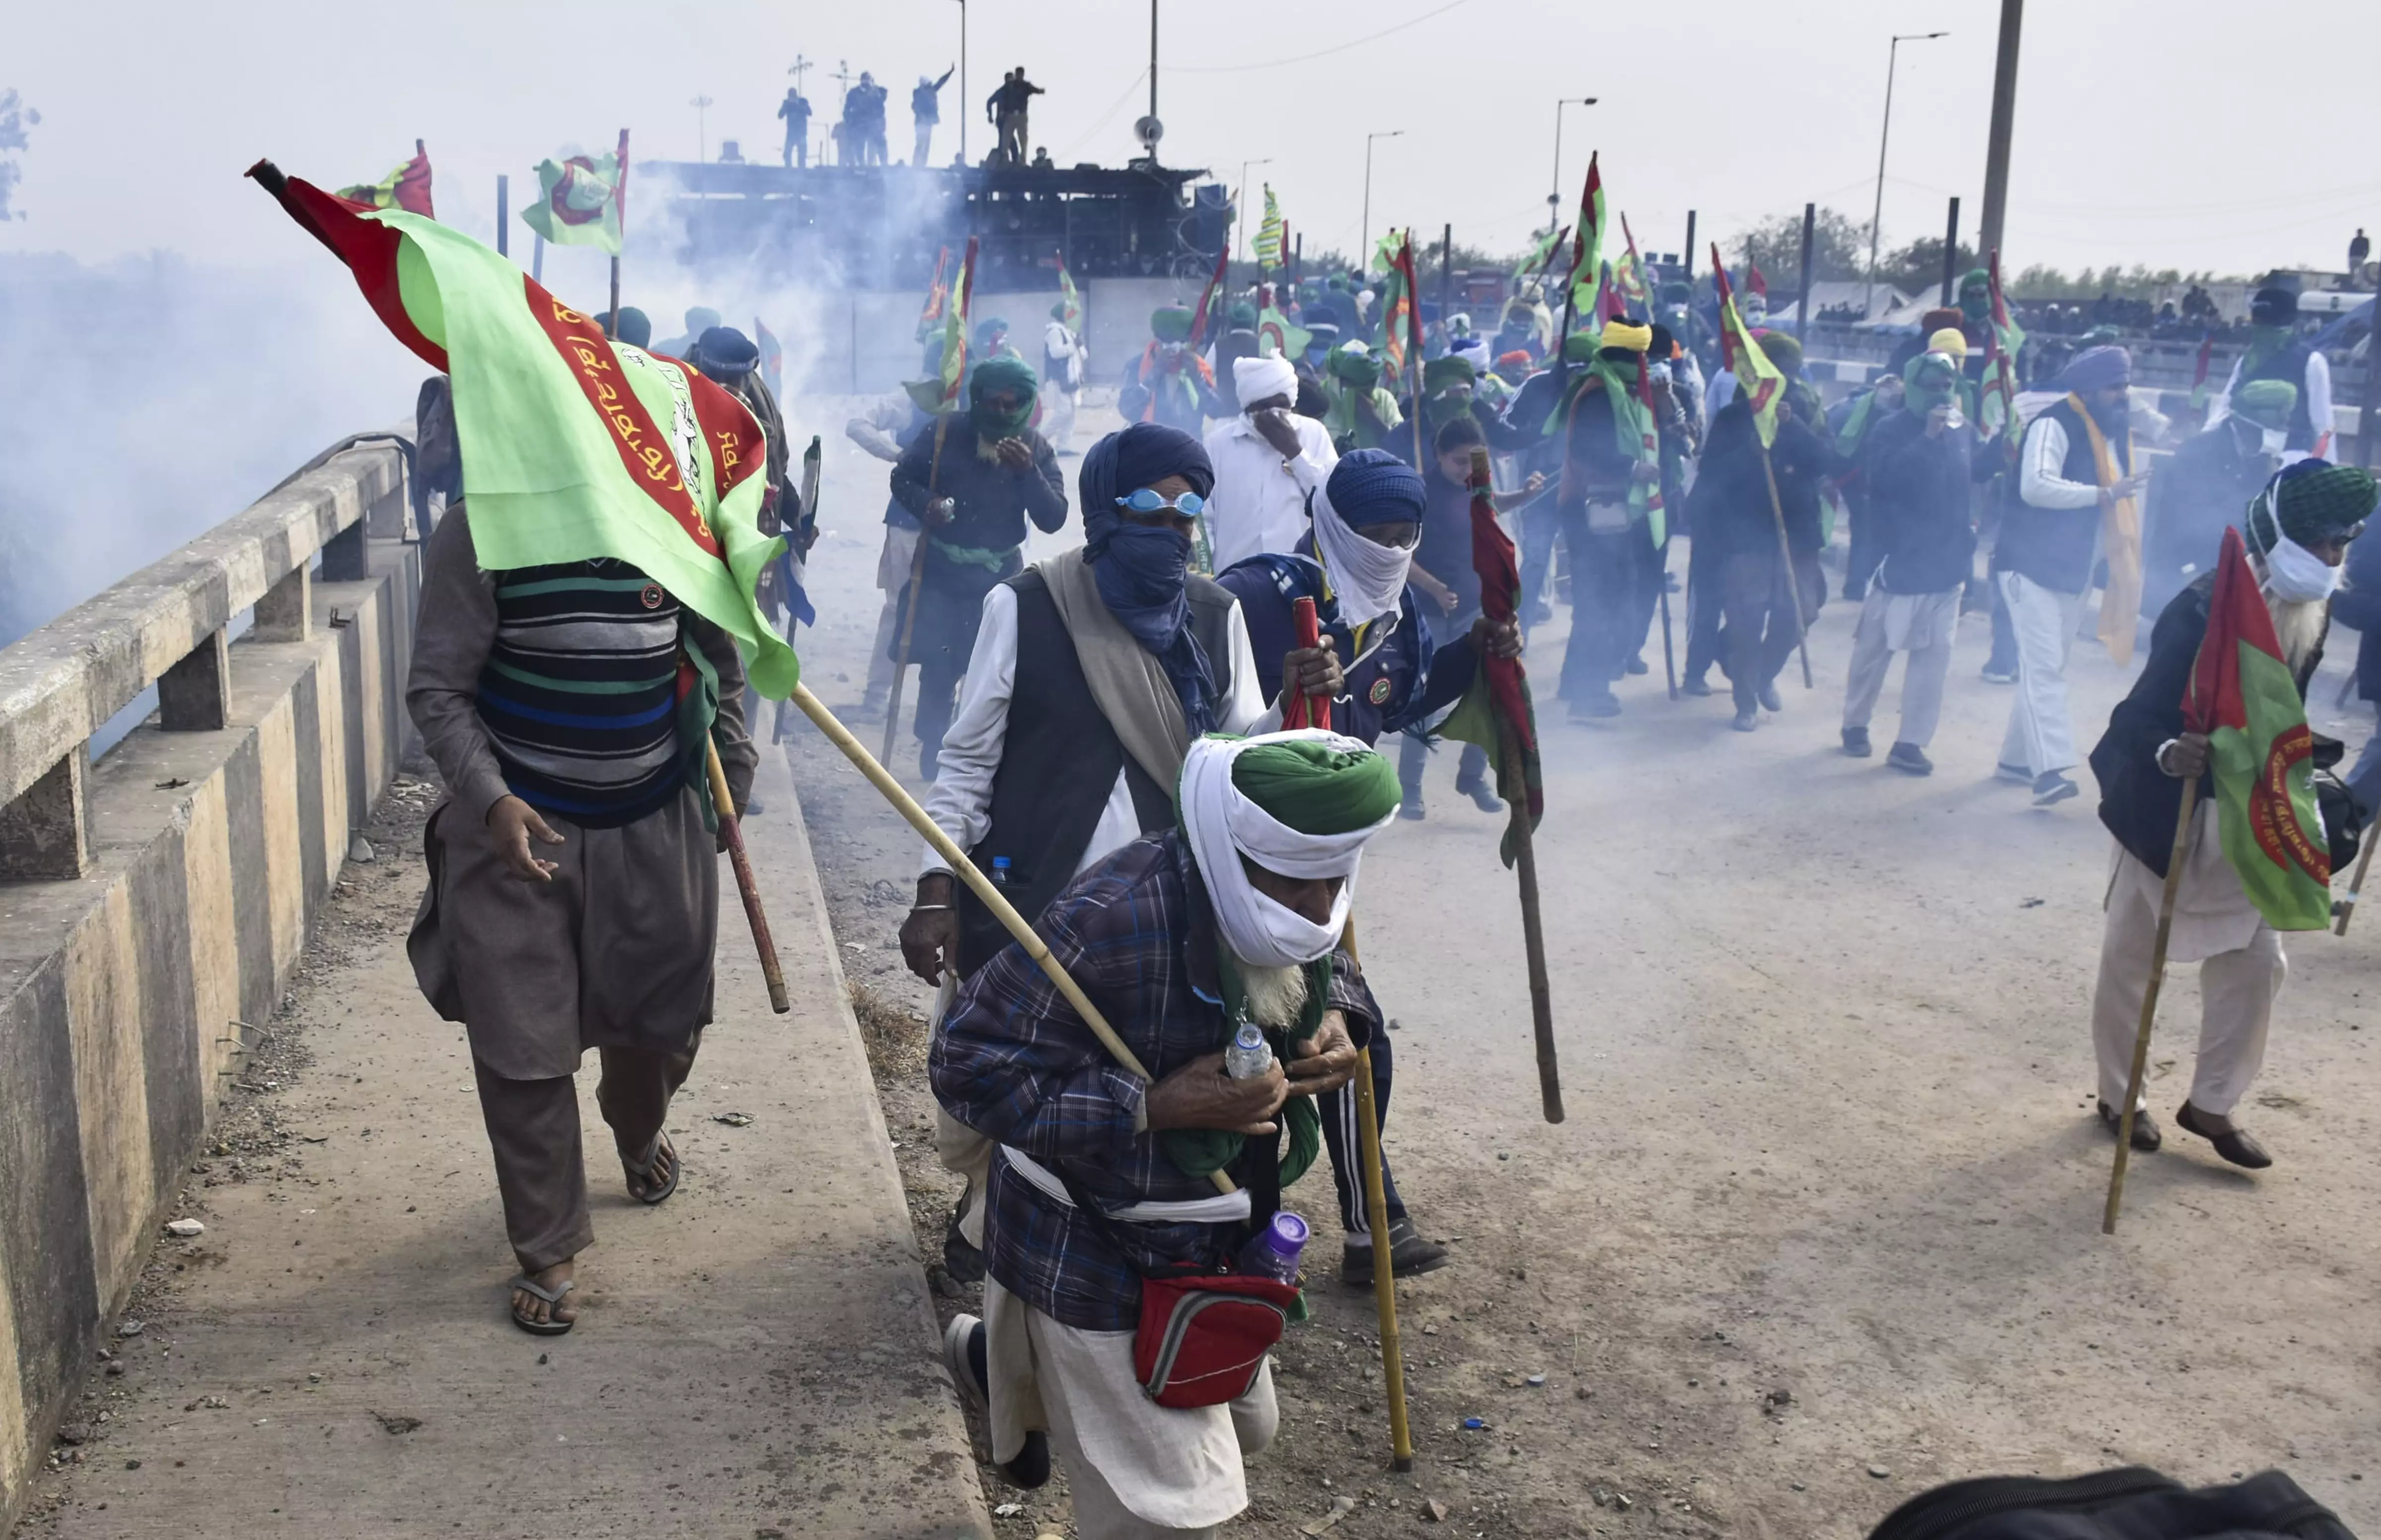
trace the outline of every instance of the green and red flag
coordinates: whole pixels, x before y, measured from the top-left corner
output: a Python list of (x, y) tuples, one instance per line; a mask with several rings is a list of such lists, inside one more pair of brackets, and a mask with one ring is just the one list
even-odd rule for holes
[(2221, 846), (2251, 901), (2277, 931), (2326, 929), (2331, 919), (2330, 861), (2313, 781), (2313, 739), (2302, 701), (2237, 528), (2227, 528), (2216, 569), (2208, 623), (2182, 703), (2185, 729), (2208, 736)]
[(1220, 302), (1227, 280), (1231, 246), (1228, 232), (1219, 251), (1215, 268), (1202, 293), (1187, 342), (1188, 349), (1195, 354), (1206, 344), (1215, 311)]
[(1282, 267), (1288, 248), (1287, 227), (1278, 208), (1274, 191), (1268, 183), (1264, 186), (1264, 217), (1254, 238), (1254, 253), (1261, 269), (1272, 270)]
[(1061, 254), (1057, 265), (1062, 308), (1061, 324), (1070, 332), (1081, 336), (1084, 318), (1084, 308), (1080, 291)]
[(1714, 275), (1720, 303), (1721, 338), (1724, 365), (1735, 377), (1740, 397), (1749, 402), (1764, 449), (1774, 444), (1777, 430), (1778, 409), (1784, 398), (1786, 382), (1781, 371), (1769, 360), (1742, 320), (1716, 242), (1711, 249)]
[(947, 297), (946, 278), (950, 252), (948, 246), (939, 249), (934, 277), (927, 296), (922, 306), (917, 324), (915, 340), (922, 343), (932, 333), (943, 317)]
[(2213, 350), (2213, 328), (2204, 329), (2203, 339), (2195, 359), (2193, 377), (2189, 398), (2192, 409), (2204, 411), (2208, 398)]
[(796, 655), (763, 617), (754, 593), (763, 570), (783, 551), (783, 540), (759, 532), (766, 446), (755, 418), (736, 397), (690, 367), (617, 341), (491, 249), (426, 216), (345, 201), (261, 162), (249, 172), (351, 270), (368, 303), (398, 341), (451, 380), (457, 439), (470, 471), (472, 536), (482, 568), (501, 570), (604, 557), (625, 560), (738, 640), (755, 686), (775, 700), (788, 695), (800, 678)]
[(1535, 244), (1513, 271), (1512, 283), (1517, 293), (1532, 275), (1536, 275), (1542, 287), (1545, 272), (1554, 261), (1557, 250), (1569, 232), (1569, 226), (1566, 225), (1551, 230)]
[(558, 163), (549, 158), (537, 167), (541, 197), (522, 210), (523, 221), (551, 245), (592, 245), (617, 257), (622, 251), (624, 232), (624, 198), (628, 156), (627, 132), (623, 129), (617, 152), (601, 156), (576, 155)]
[(1311, 333), (1292, 322), (1279, 307), (1276, 286), (1266, 284), (1261, 289), (1261, 306), (1257, 330), (1261, 356), (1283, 356), (1294, 362), (1303, 358), (1311, 343)]
[(2027, 336), (2012, 318), (2003, 296), (1996, 249), (1989, 254), (1987, 269), (1991, 309), (1985, 361), (1978, 410), (1979, 422), (1987, 434), (2002, 434), (2008, 457), (2013, 464), (2019, 448), (2015, 403), (2019, 389), (2015, 363)]
[(1614, 266), (1615, 282), (1625, 305), (1634, 307), (1639, 313), (1650, 315), (1652, 312), (1652, 295), (1643, 263), (1624, 212), (1620, 217), (1626, 245), (1624, 255)]
[(908, 384), (903, 387), (921, 410), (932, 415), (961, 409), (961, 387), (968, 365), (970, 314), (979, 238), (970, 236), (943, 314), (944, 343), (937, 377)]
[(1748, 292), (1760, 296), (1765, 302), (1768, 293), (1768, 287), (1764, 276), (1755, 262), (1748, 255), (1746, 284)]
[(342, 189), (336, 196), (372, 209), (397, 209), (427, 217), (434, 217), (432, 197), (432, 170), (423, 141), (417, 139), (415, 154), (375, 184), (363, 184)]
[[(1526, 674), (1519, 658), (1501, 658), (1483, 653), (1470, 686), (1439, 727), (1443, 736), (1482, 746), (1494, 764), (1499, 794), (1510, 807), (1525, 807), (1531, 829), (1536, 829), (1544, 812), (1543, 780), (1533, 707)], [(1477, 471), (1471, 480), (1471, 560), (1481, 582), (1482, 613), (1492, 622), (1510, 623), (1517, 614), (1520, 581), (1516, 548), (1498, 521), (1489, 483)], [(1500, 857), (1509, 869), (1517, 857), (1509, 822), (1500, 846)], [(1475, 455), (1475, 468), (1486, 460), (1484, 452)]]
[(1572, 310), (1579, 313), (1594, 314), (1595, 288), (1602, 271), (1601, 241), (1606, 221), (1606, 205), (1597, 152), (1593, 153), (1583, 187), (1566, 288)]

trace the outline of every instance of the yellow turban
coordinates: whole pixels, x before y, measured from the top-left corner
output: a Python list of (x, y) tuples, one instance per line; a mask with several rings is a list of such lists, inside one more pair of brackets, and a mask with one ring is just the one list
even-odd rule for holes
[(1654, 336), (1650, 326), (1630, 323), (1624, 320), (1615, 319), (1607, 322), (1600, 334), (1599, 346), (1607, 348), (1619, 348), (1642, 354), (1650, 350)]
[(1945, 327), (1935, 332), (1927, 339), (1927, 351), (1946, 353), (1956, 359), (1964, 359), (1968, 351), (1968, 347), (1963, 332), (1956, 327)]

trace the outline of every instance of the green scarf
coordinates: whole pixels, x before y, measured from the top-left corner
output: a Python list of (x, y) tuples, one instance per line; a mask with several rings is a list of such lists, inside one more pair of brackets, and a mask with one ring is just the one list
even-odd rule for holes
[[(1636, 376), (1599, 353), (1567, 389), (1562, 404), (1549, 420), (1545, 432), (1550, 436), (1559, 432), (1567, 435), (1579, 403), (1590, 385), (1601, 386), (1611, 404), (1617, 446), (1636, 463), (1659, 466), (1658, 437), (1652, 413), (1637, 393)], [(1658, 482), (1631, 481), (1627, 500), (1632, 519), (1645, 519)], [(1633, 367), (1643, 368), (1642, 356)], [(1647, 442), (1649, 435), (1655, 441), (1651, 447)]]
[(2253, 374), (2284, 351), (2295, 337), (2294, 325), (2253, 324), (2244, 354), (2241, 372), (2244, 377)]
[[(1359, 448), (1378, 448), (1385, 442), (1386, 424), (1396, 405), (1394, 396), (1375, 385), (1368, 388), (1340, 378), (1328, 393), (1331, 400), (1323, 421), (1333, 439), (1352, 438)], [(1368, 400), (1374, 410), (1368, 419), (1358, 412), (1359, 400)]]
[(1862, 395), (1853, 405), (1837, 436), (1836, 446), (1839, 454), (1849, 457), (1856, 455), (1876, 416), (1876, 392), (1873, 387)]
[[(1207, 1130), (1168, 1130), (1160, 1134), (1162, 1146), (1170, 1162), (1188, 1176), (1204, 1176), (1227, 1167), (1241, 1155), (1247, 1137), (1235, 1132)], [(1279, 1185), (1286, 1189), (1311, 1168), (1321, 1145), (1319, 1115), (1311, 1097), (1296, 1095), (1284, 1102), (1279, 1120), (1288, 1132), (1288, 1149), (1279, 1159)], [(1276, 1057), (1287, 1064), (1292, 1043), (1313, 1037), (1327, 1008), (1334, 973), (1333, 959), (1328, 956), (1306, 966), (1307, 999), (1298, 1025), (1288, 1030), (1266, 1029), (1267, 1039)], [(1229, 956), (1219, 945), (1216, 959), (1225, 1001), (1225, 1021), (1228, 1033), (1249, 1018), (1245, 983)]]

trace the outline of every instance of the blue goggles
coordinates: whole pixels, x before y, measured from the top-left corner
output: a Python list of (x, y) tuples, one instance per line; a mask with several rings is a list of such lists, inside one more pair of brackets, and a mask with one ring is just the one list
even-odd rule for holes
[(1200, 516), (1206, 505), (1206, 500), (1194, 492), (1185, 492), (1169, 500), (1145, 486), (1114, 500), (1118, 507), (1142, 516), (1152, 516), (1164, 511), (1171, 511), (1191, 519)]

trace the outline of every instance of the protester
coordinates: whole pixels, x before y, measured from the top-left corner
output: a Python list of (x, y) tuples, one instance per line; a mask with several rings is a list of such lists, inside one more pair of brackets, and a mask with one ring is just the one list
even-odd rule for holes
[[(2031, 786), (2036, 806), (2050, 806), (2079, 794), (2066, 773), (2077, 761), (2065, 674), (2105, 519), (2128, 507), (2148, 479), (2135, 471), (2129, 419), (2131, 361), (2123, 348), (2105, 346), (2078, 354), (2062, 378), (2069, 394), (2034, 416), (2021, 445), (2017, 498), (2006, 510), (1995, 557), (1999, 593), (2009, 612), (2018, 653), (2018, 688), (1999, 759), (1998, 777)], [(2103, 635), (2113, 617), (2104, 606)]]
[(1378, 446), (1388, 450), (1410, 464), (1414, 463), (1418, 443), (1426, 445), (1433, 441), (1438, 429), (1456, 416), (1471, 416), (1476, 370), (1471, 358), (1449, 354), (1422, 364), (1420, 401), (1408, 397), (1400, 402), (1401, 418), (1421, 417), (1421, 431), (1418, 436), (1410, 430), (1402, 435), (1388, 435)]
[[(1431, 719), (1457, 702), (1475, 673), (1480, 648), (1517, 656), (1521, 643), (1516, 628), (1476, 620), (1471, 630), (1436, 646), (1408, 579), (1428, 505), (1422, 475), (1384, 450), (1357, 450), (1337, 461), (1325, 485), (1307, 499), (1313, 526), (1293, 553), (1259, 555), (1223, 570), (1218, 581), (1240, 600), (1261, 673), (1295, 645), (1294, 605), (1300, 597), (1313, 601), (1325, 645), (1345, 662), (1346, 682), (1331, 707), (1334, 727), (1365, 743)], [(1372, 1283), (1374, 1244), (1357, 1180), (1354, 1098), (1327, 1098), (1323, 1108), (1346, 1237), (1340, 1276), (1349, 1285)], [(1419, 1233), (1384, 1164), (1393, 1271), (1400, 1277), (1443, 1265), (1446, 1251)], [(1372, 1053), (1377, 1109), (1386, 1121), (1394, 1063), (1385, 1038)], [(1264, 675), (1265, 693), (1278, 696), (1281, 680)]]
[[(885, 532), (876, 570), (875, 586), (884, 593), (862, 701), (855, 715), (868, 719), (882, 714), (894, 675), (901, 596), (913, 568), (921, 524), (897, 497), (888, 495), (883, 521)], [(862, 399), (861, 413), (847, 421), (846, 435), (873, 457), (897, 465), (910, 445), (921, 436), (931, 436), (934, 421), (905, 391), (897, 391)]]
[(885, 105), (888, 91), (875, 82), (872, 72), (863, 71), (846, 95), (842, 114), (839, 164), (881, 166), (885, 163)]
[[(815, 619), (806, 596), (796, 588), (794, 576), (815, 537), (815, 527), (800, 503), (800, 494), (791, 478), (790, 439), (775, 395), (761, 375), (759, 348), (739, 329), (720, 325), (706, 330), (697, 340), (690, 360), (702, 373), (732, 393), (751, 410), (764, 435), (764, 492), (757, 524), (763, 534), (787, 538), (788, 558), (764, 567), (756, 586), (756, 604), (769, 623), (788, 638), (794, 623)], [(760, 693), (749, 686), (743, 715), (749, 730), (759, 733)], [(756, 798), (743, 805), (748, 815), (764, 811)]]
[(598, 312), (593, 318), (597, 325), (618, 341), (650, 350), (651, 323), (645, 312), (634, 307), (622, 307), (617, 328), (613, 326), (610, 312)]
[[(1268, 1446), (1280, 1421), (1268, 1366), (1229, 1404), (1166, 1408), (1144, 1393), (1134, 1358), (1144, 1274), (1164, 1265), (1220, 1273), (1311, 1161), (1314, 1116), (1303, 1097), (1337, 1094), (1354, 1071), (1360, 1045), (1388, 1041), (1354, 959), (1341, 945), (1364, 845), (1394, 814), (1398, 787), (1388, 764), (1349, 737), (1306, 732), (1192, 741), (1180, 777), (1178, 827), (1127, 845), (1086, 872), (1044, 912), (1036, 932), (1154, 1078), (1145, 1082), (1122, 1071), (1021, 947), (1008, 946), (964, 984), (929, 1057), (932, 1085), (948, 1116), (997, 1143), (989, 1176), (984, 1320), (959, 1315), (946, 1333), (946, 1363), (970, 1398), (988, 1408), (993, 1458), (1006, 1464), (1026, 1454), (1028, 1433), (1045, 1428), (1067, 1466), (1077, 1528), (1088, 1538), (1210, 1534), (1248, 1504), (1241, 1457)], [(1234, 1081), (1219, 1072), (1233, 1021), (1258, 1021), (1283, 1045), (1263, 1076)], [(1228, 1169), (1240, 1191), (1219, 1197), (1207, 1172)]]
[(784, 165), (789, 168), (799, 164), (807, 169), (807, 131), (812, 110), (812, 104), (800, 94), (798, 87), (789, 87), (776, 115), (786, 125), (782, 153)]
[(704, 332), (722, 324), (721, 314), (715, 310), (705, 306), (696, 306), (686, 310), (683, 319), (687, 329), (685, 335), (666, 340), (650, 350), (675, 359), (689, 360), (695, 340)]
[(1061, 458), (1075, 455), (1073, 442), (1075, 423), (1088, 357), (1081, 336), (1068, 324), (1068, 304), (1062, 300), (1053, 305), (1044, 333), (1043, 385), (1044, 433)]
[(1825, 429), (1850, 469), (1838, 483), (1850, 527), (1850, 543), (1841, 596), (1849, 603), (1860, 603), (1883, 557), (1876, 521), (1872, 511), (1873, 494), (1865, 450), (1871, 433), (1903, 406), (1906, 367), (1926, 351), (1923, 348), (1911, 352), (1871, 385), (1827, 410)]
[(1215, 391), (1214, 373), (1207, 361), (1190, 351), (1187, 345), (1193, 324), (1192, 312), (1185, 306), (1162, 307), (1151, 315), (1152, 341), (1126, 369), (1116, 409), (1128, 422), (1155, 422), (1198, 436), (1206, 418), (1230, 415)]
[(2154, 470), (2148, 485), (2144, 519), (2144, 607), (2157, 611), (2194, 577), (2211, 568), (2225, 532), (2282, 462), (2298, 387), (2282, 380), (2260, 379), (2238, 388), (2228, 416), (2190, 438)]
[[(1046, 533), (1060, 530), (1068, 514), (1065, 484), (1049, 443), (1029, 426), (1034, 405), (1035, 372), (1019, 359), (995, 357), (976, 367), (969, 383), (970, 409), (963, 418), (954, 413), (912, 441), (890, 476), (894, 496), (924, 526), (923, 583), (905, 586), (899, 630), (910, 631), (906, 660), (921, 666), (915, 728), (921, 750), (920, 775), (932, 781), (959, 678), (967, 671), (986, 593), (1020, 569), (1028, 518)], [(891, 647), (897, 663), (905, 652), (897, 635)]]
[(922, 168), (928, 165), (934, 131), (939, 121), (939, 91), (950, 79), (955, 70), (955, 66), (935, 79), (922, 74), (911, 94), (914, 141), (912, 166)]
[(1956, 629), (1960, 591), (1972, 569), (1975, 544), (1970, 492), (1981, 463), (1976, 428), (1958, 411), (1959, 368), (1948, 352), (1926, 352), (1909, 361), (1902, 405), (1875, 427), (1866, 448), (1867, 517), (1874, 521), (1882, 561), (1861, 612), (1854, 636), (1842, 727), (1842, 749), (1854, 758), (1870, 755), (1869, 724), (1895, 652), (1907, 653), (1899, 731), (1886, 757), (1887, 764), (1909, 775), (1928, 776), (1934, 767), (1924, 750), (1936, 729)]
[(1325, 424), (1289, 410), (1296, 387), (1295, 370), (1278, 356), (1238, 360), (1234, 366), (1234, 390), (1244, 404), (1241, 413), (1215, 423), (1205, 434), (1205, 449), (1215, 467), (1215, 490), (1208, 505), (1207, 524), (1215, 572), (1219, 573), (1256, 554), (1291, 551), (1308, 530), (1307, 497), (1325, 483), (1338, 459)]
[(2232, 410), (2237, 393), (2251, 381), (2274, 381), (2291, 385), (2297, 391), (2288, 424), (2286, 446), (2292, 458), (2308, 455), (2327, 456), (2334, 432), (2332, 380), (2327, 358), (2298, 336), (2299, 298), (2291, 289), (2270, 287), (2259, 289), (2252, 299), (2250, 339), (2221, 390), (2209, 403), (2206, 422), (2212, 428)]
[[(744, 805), (758, 761), (743, 719), (745, 669), (736, 642), (626, 562), (607, 557), (498, 572), (481, 569), (465, 505), (451, 505), (426, 543), (407, 697), (409, 713), (446, 788), (424, 835), (431, 880), (407, 946), (421, 990), (443, 1019), (465, 1023), (509, 1241), (521, 1271), (511, 1282), (511, 1319), (532, 1335), (561, 1335), (577, 1320), (575, 1260), (592, 1242), (574, 1075), (587, 1049), (600, 1053), (599, 1106), (613, 1135), (629, 1196), (650, 1206), (677, 1192), (683, 1166), (662, 1125), (711, 1020), (718, 883), (702, 750), (703, 734), (714, 739), (732, 800)], [(681, 723), (675, 679), (690, 653), (716, 678), (715, 713)]]
[(1006, 73), (1002, 84), (986, 103), (987, 116), (996, 129), (998, 143), (991, 163), (1015, 167), (1024, 165), (1030, 137), (1029, 116), (1032, 95), (1045, 93), (1043, 89), (1026, 80), (1024, 67), (1020, 66)]
[[(2091, 757), (2102, 791), (2100, 817), (2117, 839), (2093, 1016), (2100, 1119), (2113, 1133), (2119, 1128), (2143, 998), (2151, 975), (2185, 777), (2205, 777), (2211, 760), (2208, 736), (2185, 731), (2181, 705), (2208, 627), (2215, 573), (2197, 577), (2161, 614), (2153, 632), (2149, 660)], [(2190, 1094), (2174, 1117), (2179, 1127), (2207, 1139), (2227, 1162), (2252, 1169), (2271, 1166), (2273, 1157), (2231, 1117), (2261, 1069), (2273, 1010), (2288, 970), (2280, 937), (2249, 897), (2221, 842), (2219, 806), (2204, 784), (2165, 941), (2167, 962), (2201, 962), (2202, 1027)], [(2375, 507), (2376, 488), (2370, 473), (2310, 458), (2279, 472), (2250, 507), (2244, 529), (2251, 564), (2302, 698), (2320, 662), (2329, 604), (2347, 551)], [(2143, 1100), (2133, 1119), (2132, 1146), (2153, 1152), (2163, 1141)], [(2315, 747), (2318, 766), (2338, 748), (2326, 739)]]
[[(925, 811), (981, 869), (1005, 874), (1007, 898), (1030, 921), (1085, 870), (1133, 838), (1161, 834), (1172, 824), (1172, 795), (1188, 743), (1206, 731), (1264, 732), (1279, 726), (1279, 709), (1267, 713), (1238, 600), (1212, 580), (1190, 571), (1190, 532), (1215, 480), (1206, 452), (1185, 434), (1156, 424), (1135, 424), (1101, 441), (1085, 459), (1080, 481), (1087, 543), (994, 586), (986, 596), (958, 712), (946, 736)], [(1009, 939), (972, 890), (956, 886), (946, 861), (929, 844), (921, 862), (915, 904), (900, 933), (905, 961), (927, 983), (968, 979)], [(940, 1141), (947, 1163), (972, 1182), (946, 1239), (946, 1265), (964, 1282), (981, 1277), (981, 1190), (990, 1149), (947, 1127)], [(1300, 689), (1337, 691), (1340, 671), (1326, 652), (1295, 648), (1276, 672)]]
[(1325, 370), (1330, 402), (1323, 421), (1338, 454), (1360, 448), (1385, 448), (1393, 453), (1398, 438), (1411, 438), (1395, 394), (1381, 384), (1383, 363), (1360, 338), (1337, 345), (1327, 353)]
[(1525, 353), (1532, 362), (1544, 359), (1546, 349), (1538, 308), (1529, 300), (1516, 298), (1507, 304), (1502, 316), (1499, 330), (1490, 344), (1492, 353), (1499, 358), (1516, 351)]

